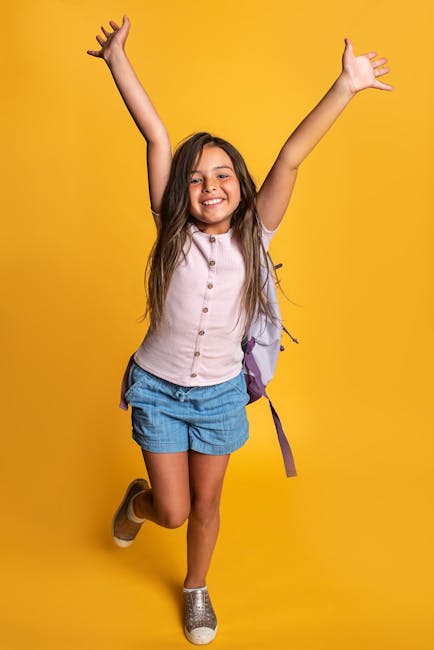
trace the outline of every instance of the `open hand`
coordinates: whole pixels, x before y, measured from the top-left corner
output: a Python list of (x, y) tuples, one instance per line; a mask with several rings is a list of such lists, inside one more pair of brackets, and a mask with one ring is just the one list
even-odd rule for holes
[(101, 46), (101, 50), (97, 51), (87, 50), (87, 53), (93, 56), (102, 58), (107, 62), (108, 62), (113, 51), (118, 48), (123, 49), (128, 35), (130, 25), (128, 16), (124, 15), (122, 26), (120, 27), (113, 21), (109, 21), (110, 24), (114, 31), (108, 33), (102, 25), (101, 28), (107, 40), (105, 42), (99, 34), (95, 37)]
[(365, 88), (371, 87), (386, 90), (393, 90), (393, 86), (381, 82), (376, 79), (390, 71), (390, 67), (382, 67), (378, 70), (376, 69), (388, 62), (386, 58), (382, 58), (375, 61), (371, 61), (377, 56), (377, 52), (371, 52), (355, 57), (353, 53), (352, 44), (350, 40), (346, 38), (345, 40), (346, 46), (342, 58), (342, 77), (345, 78), (352, 92), (355, 93)]

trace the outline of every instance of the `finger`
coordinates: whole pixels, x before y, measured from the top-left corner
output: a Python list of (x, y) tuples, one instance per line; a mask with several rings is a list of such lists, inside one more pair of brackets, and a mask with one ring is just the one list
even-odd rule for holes
[(99, 57), (100, 55), (100, 51), (95, 51), (87, 50), (87, 53), (91, 55)]
[(102, 37), (98, 35), (97, 34), (96, 39), (101, 46), (104, 46), (105, 42), (102, 38)]
[(389, 67), (385, 67), (384, 69), (376, 71), (374, 71), (375, 76), (378, 77), (383, 75), (391, 71)]
[(375, 68), (380, 66), (387, 62), (387, 58), (384, 58), (380, 59), (376, 60), (378, 61), (372, 62), (372, 66)]
[(119, 26), (113, 21), (109, 21), (110, 24), (115, 31), (119, 29)]
[(105, 29), (102, 25), (101, 28), (101, 29), (106, 37), (107, 39), (110, 34), (105, 30)]
[(376, 82), (374, 86), (376, 88), (377, 88), (390, 91), (394, 89), (394, 87), (388, 84), (385, 84), (381, 82), (377, 81)]
[(370, 52), (363, 54), (360, 56), (364, 56), (371, 60), (373, 58), (378, 55), (377, 54), (376, 52)]
[(352, 43), (350, 39), (346, 38), (344, 40), (345, 42), (347, 51), (351, 54), (354, 55), (353, 50)]

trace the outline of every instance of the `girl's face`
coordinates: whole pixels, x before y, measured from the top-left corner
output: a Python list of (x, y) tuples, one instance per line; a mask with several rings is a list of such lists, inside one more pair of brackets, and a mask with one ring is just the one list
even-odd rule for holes
[(200, 230), (212, 234), (222, 234), (229, 230), (232, 215), (240, 203), (241, 197), (240, 184), (235, 172), (231, 158), (223, 149), (214, 145), (205, 145), (192, 170), (189, 184), (190, 214)]

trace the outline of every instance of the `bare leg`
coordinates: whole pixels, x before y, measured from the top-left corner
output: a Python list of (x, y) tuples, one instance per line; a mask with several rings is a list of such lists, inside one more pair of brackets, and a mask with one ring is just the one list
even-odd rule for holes
[(133, 500), (133, 510), (137, 517), (148, 519), (164, 527), (175, 528), (182, 525), (188, 516), (190, 509), (190, 500), (188, 452), (170, 453), (157, 453), (142, 450), (152, 488), (143, 493), (139, 493)]
[(185, 587), (192, 588), (206, 585), (207, 574), (218, 535), (220, 519), (219, 510), (221, 494), (225, 472), (230, 458), (230, 454), (220, 456), (203, 454), (192, 450), (176, 453), (156, 453), (142, 450), (152, 488), (136, 495), (133, 500), (133, 510), (136, 516), (147, 519), (167, 528), (175, 528), (181, 526), (188, 517), (187, 540), (187, 573), (184, 583)]
[(189, 449), (189, 466), (191, 501), (191, 507), (187, 531), (187, 573), (183, 587), (190, 588), (205, 586), (207, 574), (218, 535), (220, 519), (219, 510), (221, 494), (225, 472), (230, 458), (230, 454), (220, 456), (203, 454)]

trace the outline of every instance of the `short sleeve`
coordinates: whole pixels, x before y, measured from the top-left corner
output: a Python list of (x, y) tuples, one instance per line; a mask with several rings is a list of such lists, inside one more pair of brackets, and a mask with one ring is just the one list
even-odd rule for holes
[(278, 225), (276, 229), (272, 230), (268, 230), (261, 221), (262, 235), (262, 240), (266, 251), (268, 251), (268, 248), (272, 238), (279, 228), (280, 224)]

